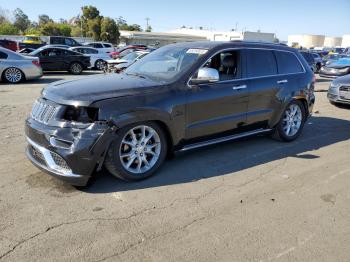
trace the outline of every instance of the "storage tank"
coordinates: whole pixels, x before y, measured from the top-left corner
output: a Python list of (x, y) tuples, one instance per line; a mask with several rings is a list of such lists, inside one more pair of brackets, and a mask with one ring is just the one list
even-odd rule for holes
[(342, 45), (342, 38), (340, 37), (325, 37), (324, 46), (325, 47), (338, 47)]
[(288, 44), (289, 46), (298, 47), (308, 48), (315, 47), (321, 47), (324, 45), (325, 37), (324, 35), (291, 35), (289, 36), (288, 37)]
[(342, 43), (341, 46), (345, 48), (350, 47), (350, 35), (344, 35), (342, 39)]

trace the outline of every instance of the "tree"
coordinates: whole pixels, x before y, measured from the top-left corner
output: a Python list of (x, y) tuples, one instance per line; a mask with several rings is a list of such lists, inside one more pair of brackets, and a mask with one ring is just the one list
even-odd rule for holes
[(53, 21), (48, 15), (44, 14), (40, 15), (38, 17), (38, 22), (39, 26), (41, 26)]
[(82, 7), (83, 19), (90, 20), (97, 18), (100, 16), (100, 12), (99, 11), (96, 7), (92, 6), (84, 6)]
[(18, 28), (23, 34), (30, 25), (30, 21), (28, 17), (21, 9), (17, 8), (14, 12), (14, 17), (15, 21), (14, 22), (14, 26)]
[(9, 20), (8, 13), (9, 13), (8, 10), (2, 9), (0, 6), (0, 24), (6, 23), (10, 23), (10, 18)]
[[(82, 12), (81, 20), (82, 22), (82, 32), (84, 36), (88, 35), (90, 36), (94, 35), (95, 40), (100, 38), (100, 29), (97, 28), (101, 27), (96, 24), (100, 22), (101, 18), (99, 10), (96, 7), (92, 6), (84, 6), (81, 8)], [(91, 28), (92, 25), (94, 29)], [(91, 25), (89, 28), (89, 24)]]
[(96, 19), (88, 20), (87, 24), (88, 30), (88, 36), (93, 37), (95, 41), (99, 41), (101, 40), (100, 35), (101, 37), (101, 23), (100, 18), (94, 18)]
[(59, 30), (59, 35), (62, 36), (71, 36), (71, 32), (72, 30), (71, 26), (67, 25), (69, 24), (64, 23), (60, 23), (58, 24), (57, 25), (57, 26)]
[(116, 23), (114, 20), (108, 17), (104, 17), (101, 21), (101, 38), (103, 41), (107, 41), (113, 43), (117, 43), (119, 39), (120, 34)]
[(19, 33), (19, 32), (18, 28), (11, 24), (12, 23), (4, 22), (6, 23), (1, 23), (0, 26), (0, 35), (15, 35)]
[(149, 24), (145, 31), (148, 32), (152, 32), (152, 28)]

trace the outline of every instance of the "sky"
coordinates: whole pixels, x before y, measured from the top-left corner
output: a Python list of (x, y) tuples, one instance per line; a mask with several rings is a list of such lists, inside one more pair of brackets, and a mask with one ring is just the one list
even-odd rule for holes
[(38, 14), (46, 14), (57, 21), (61, 18), (68, 19), (79, 14), (81, 5), (95, 5), (100, 11), (101, 15), (115, 18), (122, 16), (129, 23), (140, 24), (144, 29), (146, 25), (145, 17), (149, 17), (153, 31), (160, 32), (170, 31), (184, 26), (196, 28), (201, 26), (205, 29), (225, 31), (238, 27), (238, 30), (257, 31), (275, 33), (280, 40), (287, 40), (288, 35), (295, 34), (318, 34), (330, 36), (341, 36), (345, 34), (350, 34), (350, 0), (241, 0), (217, 0), (213, 1), (203, 0), (199, 1), (189, 0), (175, 0), (171, 1), (153, 0), (144, 1), (140, 0), (123, 1), (101, 0), (0, 0), (0, 8), (11, 11), (19, 7), (28, 15), (31, 20), (37, 20)]

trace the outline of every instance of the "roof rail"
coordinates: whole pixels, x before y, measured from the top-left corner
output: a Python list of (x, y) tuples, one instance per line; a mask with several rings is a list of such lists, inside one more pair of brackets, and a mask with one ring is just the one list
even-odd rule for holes
[(280, 45), (287, 46), (286, 44), (282, 43), (276, 43), (264, 41), (260, 40), (262, 41), (256, 40), (258, 41), (248, 40), (230, 40), (230, 42), (241, 42), (255, 44), (263, 44), (276, 45)]

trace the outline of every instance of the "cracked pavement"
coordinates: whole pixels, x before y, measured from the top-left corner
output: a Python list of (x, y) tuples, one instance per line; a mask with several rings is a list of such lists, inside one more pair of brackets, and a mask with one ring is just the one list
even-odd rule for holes
[(24, 120), (31, 110), (31, 105), (44, 86), (52, 81), (77, 77), (63, 74), (51, 74), (37, 82), (33, 81), (14, 86), (0, 83), (0, 155), (0, 262), (11, 261), (265, 261), (350, 261), (350, 229), (350, 167), (349, 163), (350, 143), (350, 107), (336, 107), (328, 103), (326, 96), (329, 80), (317, 79), (315, 113), (306, 126), (303, 134), (296, 142), (284, 143), (262, 136), (217, 145), (177, 155), (166, 163), (155, 177), (136, 183), (128, 183), (117, 180), (104, 171), (98, 174), (95, 182), (88, 188), (75, 188), (54, 179), (35, 168), (24, 156), (25, 140), (23, 134)]

